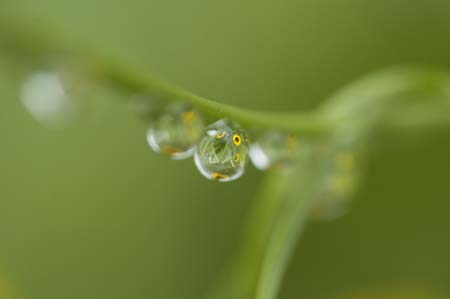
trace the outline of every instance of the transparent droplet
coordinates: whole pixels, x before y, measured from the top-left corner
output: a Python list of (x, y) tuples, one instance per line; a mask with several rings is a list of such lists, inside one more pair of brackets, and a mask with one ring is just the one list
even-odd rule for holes
[(326, 156), (323, 170), (324, 176), (321, 189), (318, 194), (316, 202), (311, 211), (311, 218), (315, 220), (334, 220), (344, 215), (349, 210), (360, 180), (360, 170), (361, 166), (359, 160), (358, 153), (355, 149), (338, 147), (332, 148), (321, 149), (326, 152)]
[(37, 121), (46, 126), (51, 127), (59, 127), (65, 124), (73, 118), (76, 112), (75, 105), (71, 96), (68, 91), (67, 85), (62, 74), (58, 72), (42, 71), (33, 74), (23, 82), (21, 93), (21, 102), (27, 110)]
[(242, 176), (245, 170), (249, 150), (248, 139), (246, 132), (242, 130), (239, 126), (227, 120), (220, 120), (215, 123), (207, 127), (205, 135), (198, 145), (194, 158), (197, 167), (203, 176), (211, 180), (216, 180), (222, 182), (232, 181)]
[(291, 135), (281, 133), (272, 131), (260, 137), (255, 143), (250, 145), (250, 157), (255, 167), (261, 170), (266, 170), (270, 168), (281, 170), (286, 169), (297, 156), (299, 147), (299, 142), (297, 138)]
[(177, 103), (169, 106), (153, 121), (147, 133), (147, 139), (150, 146), (154, 151), (169, 156), (174, 159), (184, 159), (193, 155), (196, 145), (202, 136), (204, 128), (204, 122), (202, 117), (199, 112), (194, 109), (190, 105)]

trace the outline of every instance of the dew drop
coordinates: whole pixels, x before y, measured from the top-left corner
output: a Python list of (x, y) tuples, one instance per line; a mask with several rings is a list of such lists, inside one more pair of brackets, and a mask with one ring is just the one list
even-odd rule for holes
[(220, 120), (206, 128), (206, 132), (203, 138), (200, 142), (195, 153), (194, 158), (195, 163), (201, 174), (208, 179), (222, 182), (226, 182), (236, 180), (244, 174), (246, 164), (249, 150), (248, 139), (246, 132), (242, 130), (239, 126), (227, 120)]
[(72, 119), (75, 115), (76, 110), (74, 101), (68, 91), (68, 86), (66, 83), (62, 74), (58, 72), (46, 71), (41, 71), (32, 74), (24, 82), (21, 89), (21, 102), (29, 113), (40, 123), (48, 127), (59, 127), (65, 124)]
[(333, 220), (345, 215), (350, 208), (352, 200), (356, 192), (360, 179), (360, 159), (356, 150), (348, 147), (339, 147), (335, 148), (329, 148), (325, 149), (327, 157), (325, 162), (323, 171), (324, 173), (323, 186), (318, 195), (316, 203), (311, 212), (311, 218), (314, 220)]
[(286, 169), (297, 156), (299, 148), (299, 142), (297, 138), (291, 135), (280, 133), (275, 131), (271, 131), (262, 136), (254, 143), (250, 145), (250, 149), (249, 156), (255, 167), (261, 170), (273, 169), (282, 170)]
[(169, 106), (153, 121), (147, 132), (147, 140), (151, 148), (156, 152), (164, 154), (176, 160), (188, 158), (193, 155), (196, 145), (202, 136), (204, 125), (203, 119), (199, 112), (189, 105), (178, 103)]

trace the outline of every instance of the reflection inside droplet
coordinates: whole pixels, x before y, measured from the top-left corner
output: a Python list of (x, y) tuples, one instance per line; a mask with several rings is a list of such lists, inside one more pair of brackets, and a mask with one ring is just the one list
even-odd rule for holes
[(74, 105), (71, 98), (67, 93), (67, 90), (60, 75), (55, 72), (37, 72), (27, 78), (23, 84), (21, 91), (21, 100), (24, 106), (28, 111), (37, 121), (46, 126), (53, 127), (58, 127), (66, 123), (73, 118), (75, 112)]
[(215, 180), (221, 182), (227, 182), (235, 180), (243, 175), (247, 161), (248, 152), (249, 150), (247, 133), (236, 124), (226, 120), (220, 120), (207, 127), (206, 131), (203, 138), (198, 145), (194, 158), (195, 165), (203, 176), (210, 180)]

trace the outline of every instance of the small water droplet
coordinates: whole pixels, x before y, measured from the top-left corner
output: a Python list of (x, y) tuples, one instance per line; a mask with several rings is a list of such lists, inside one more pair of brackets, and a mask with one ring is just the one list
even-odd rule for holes
[(261, 170), (266, 170), (271, 168), (279, 170), (283, 170), (287, 168), (296, 157), (299, 149), (299, 142), (297, 138), (291, 135), (285, 134), (278, 132), (272, 131), (265, 134), (254, 143), (250, 145), (250, 157), (255, 167)]
[(151, 148), (156, 152), (164, 154), (174, 159), (184, 159), (190, 157), (194, 153), (196, 145), (202, 136), (204, 125), (203, 118), (200, 113), (187, 104), (178, 103), (169, 106), (153, 121), (147, 132), (147, 140)]
[(65, 81), (62, 74), (58, 72), (46, 71), (42, 71), (31, 74), (31, 76), (24, 81), (21, 91), (21, 102), (30, 114), (40, 123), (48, 127), (59, 127), (65, 124), (72, 119), (75, 115), (76, 110), (74, 101), (68, 91), (68, 86)]
[(311, 218), (315, 220), (333, 220), (345, 215), (350, 208), (351, 204), (359, 183), (361, 167), (360, 163), (359, 152), (353, 147), (339, 145), (337, 146), (330, 146), (322, 148), (325, 156), (323, 172), (324, 176), (322, 183), (322, 188), (318, 195), (316, 203), (311, 212)]
[(197, 167), (203, 176), (211, 180), (216, 180), (222, 182), (226, 182), (238, 179), (244, 174), (246, 164), (249, 150), (248, 139), (246, 132), (242, 130), (239, 126), (227, 120), (220, 120), (207, 127), (205, 135), (198, 145), (194, 158)]

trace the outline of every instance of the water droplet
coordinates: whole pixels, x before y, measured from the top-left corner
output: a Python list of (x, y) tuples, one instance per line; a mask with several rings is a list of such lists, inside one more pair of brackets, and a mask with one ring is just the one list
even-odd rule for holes
[(35, 119), (42, 124), (48, 127), (59, 127), (65, 124), (75, 116), (76, 109), (72, 98), (68, 92), (68, 87), (61, 73), (48, 71), (41, 71), (33, 74), (24, 81), (21, 91), (21, 100), (24, 106)]
[(247, 134), (237, 125), (227, 120), (220, 120), (215, 123), (207, 127), (205, 135), (198, 146), (194, 157), (195, 163), (202, 175), (211, 180), (216, 180), (222, 182), (226, 182), (235, 180), (243, 175), (249, 150)]
[(169, 106), (153, 121), (147, 133), (147, 139), (150, 146), (154, 151), (169, 156), (174, 159), (184, 159), (190, 157), (194, 153), (196, 145), (202, 136), (204, 125), (203, 119), (199, 112), (192, 108), (190, 105), (177, 103)]
[(299, 142), (297, 138), (291, 135), (281, 133), (273, 131), (271, 131), (259, 138), (255, 143), (250, 145), (250, 157), (255, 167), (261, 170), (266, 170), (270, 168), (281, 170), (286, 169), (297, 156), (299, 147)]
[(357, 150), (353, 148), (339, 146), (337, 147), (327, 147), (322, 149), (325, 153), (326, 157), (324, 161), (323, 168), (324, 177), (322, 183), (322, 188), (318, 195), (316, 203), (311, 212), (311, 218), (315, 220), (334, 220), (344, 215), (349, 209), (353, 198), (357, 189), (360, 178), (360, 161)]

